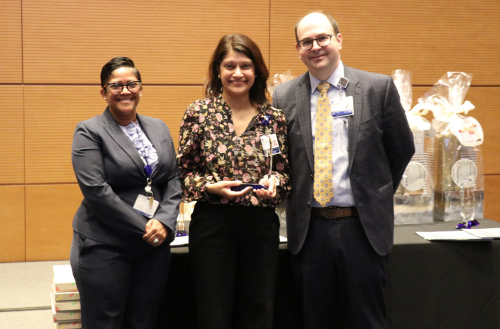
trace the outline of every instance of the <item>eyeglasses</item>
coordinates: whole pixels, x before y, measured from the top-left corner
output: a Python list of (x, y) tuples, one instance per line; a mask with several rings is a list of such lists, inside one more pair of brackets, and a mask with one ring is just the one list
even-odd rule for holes
[(123, 89), (123, 87), (127, 87), (128, 91), (132, 93), (136, 93), (140, 90), (142, 81), (138, 80), (137, 81), (133, 81), (129, 82), (125, 85), (117, 83), (108, 83), (105, 85), (110, 87), (109, 88), (112, 94), (118, 95), (118, 94), (122, 93)]
[(314, 41), (316, 41), (319, 46), (322, 47), (330, 45), (331, 43), (332, 34), (328, 34), (330, 35), (321, 35), (314, 39), (304, 39), (297, 42), (297, 44), (301, 50), (309, 50), (313, 48)]

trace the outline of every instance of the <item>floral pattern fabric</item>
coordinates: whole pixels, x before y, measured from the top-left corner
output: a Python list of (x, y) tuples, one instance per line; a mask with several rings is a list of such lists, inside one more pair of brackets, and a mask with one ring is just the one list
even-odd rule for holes
[[(145, 166), (150, 166), (151, 172), (153, 172), (158, 162), (158, 155), (156, 150), (154, 146), (145, 134), (141, 127), (139, 123), (132, 121), (127, 127), (119, 126), (122, 131), (127, 135), (137, 150), (142, 159)], [(150, 175), (151, 173), (146, 173)]]
[[(287, 134), (286, 121), (283, 112), (270, 106), (259, 106), (259, 112), (250, 122), (244, 133), (237, 137), (231, 118), (231, 110), (222, 96), (197, 100), (188, 106), (181, 123), (178, 154), (178, 163), (183, 186), (183, 202), (202, 201), (214, 204), (222, 204), (252, 206), (275, 206), (283, 201), (287, 196), (291, 188), (287, 155)], [(276, 134), (279, 144), (280, 153), (273, 155), (272, 167), (272, 175), (278, 179), (276, 199), (261, 200), (253, 191), (244, 196), (229, 200), (218, 195), (207, 193), (205, 185), (217, 182), (237, 180), (244, 182), (257, 183), (269, 172), (270, 156), (265, 156), (260, 137), (269, 134)], [(268, 126), (265, 124), (266, 116), (269, 120)]]

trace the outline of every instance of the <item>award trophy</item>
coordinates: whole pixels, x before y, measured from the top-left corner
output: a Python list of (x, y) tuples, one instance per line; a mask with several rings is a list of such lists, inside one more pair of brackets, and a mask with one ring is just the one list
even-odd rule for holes
[(248, 187), (252, 187), (254, 189), (262, 189), (266, 187), (259, 185), (259, 182), (261, 175), (258, 168), (259, 163), (264, 159), (260, 159), (258, 154), (254, 154), (252, 147), (249, 145), (245, 146), (243, 142), (244, 135), (237, 137), (237, 139), (234, 147), (233, 174), (235, 180), (241, 182), (241, 185), (231, 187), (231, 191), (240, 191)]
[[(266, 187), (259, 184), (259, 182), (262, 177), (261, 167), (267, 167), (268, 159), (269, 157), (269, 167), (268, 178), (271, 178), (272, 168), (272, 155), (279, 153), (279, 145), (275, 134), (270, 134), (269, 123), (269, 116), (264, 115), (261, 121), (262, 124), (265, 128), (265, 135), (261, 135), (260, 138), (263, 152), (255, 152), (250, 145), (244, 145), (243, 141), (245, 133), (238, 137), (237, 138), (234, 148), (234, 157), (233, 170), (235, 180), (240, 181), (242, 184), (238, 186), (231, 187), (231, 190), (238, 191), (250, 186), (255, 190), (260, 189), (266, 189)], [(261, 166), (262, 162), (266, 164), (265, 166)]]
[(186, 236), (188, 235), (188, 231), (185, 225), (185, 218), (186, 208), (187, 208), (186, 204), (187, 203), (181, 202), (179, 207), (180, 207), (179, 215), (178, 220), (176, 233), (176, 237)]
[(479, 223), (475, 218), (475, 206), (474, 187), (477, 176), (477, 168), (471, 160), (464, 159), (456, 162), (453, 168), (452, 176), (454, 181), (460, 188), (461, 222), (456, 227), (457, 229), (470, 228), (479, 225)]

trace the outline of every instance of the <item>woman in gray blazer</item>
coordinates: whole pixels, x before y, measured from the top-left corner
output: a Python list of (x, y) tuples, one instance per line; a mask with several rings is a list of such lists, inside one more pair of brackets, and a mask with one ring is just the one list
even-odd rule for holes
[(170, 242), (174, 239), (178, 207), (181, 197), (181, 189), (173, 142), (168, 128), (163, 121), (137, 114), (136, 109), (142, 94), (141, 75), (130, 58), (117, 56), (104, 65), (101, 74), (101, 95), (108, 105), (103, 114), (79, 123), (75, 131), (72, 148), (72, 160), (75, 173), (84, 198), (73, 220), (74, 234), (70, 257), (71, 266), (81, 298), (83, 328), (96, 329), (103, 328), (136, 329), (154, 328), (161, 295), (166, 281), (170, 257)]

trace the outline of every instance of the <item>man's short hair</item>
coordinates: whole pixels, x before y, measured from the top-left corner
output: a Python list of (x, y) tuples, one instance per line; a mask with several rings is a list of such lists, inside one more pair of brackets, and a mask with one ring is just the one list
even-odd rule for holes
[(337, 23), (333, 17), (326, 13), (320, 10), (316, 11), (312, 11), (301, 17), (297, 22), (295, 26), (295, 31), (296, 41), (299, 41), (298, 36), (297, 29), (298, 31), (298, 26), (303, 19), (305, 17), (309, 15), (310, 14), (316, 13), (324, 15), (330, 22), (333, 28), (334, 34), (336, 35), (341, 32), (340, 31)]

